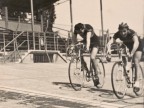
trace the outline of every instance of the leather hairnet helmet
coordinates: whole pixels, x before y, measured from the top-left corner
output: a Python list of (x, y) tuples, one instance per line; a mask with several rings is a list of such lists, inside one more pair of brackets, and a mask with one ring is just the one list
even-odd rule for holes
[(120, 23), (118, 29), (120, 30), (124, 28), (125, 28), (129, 29), (129, 25), (128, 27), (127, 23), (123, 23), (122, 21), (121, 25)]

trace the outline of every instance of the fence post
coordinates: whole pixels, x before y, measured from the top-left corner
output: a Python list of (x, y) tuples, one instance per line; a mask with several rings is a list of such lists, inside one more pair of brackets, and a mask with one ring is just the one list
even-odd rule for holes
[(3, 38), (4, 44), (4, 58), (3, 62), (5, 63), (5, 58), (6, 60), (5, 55), (6, 50), (5, 45), (5, 34), (3, 34)]
[[(56, 43), (57, 44), (57, 50), (59, 50), (59, 48), (58, 48), (59, 45), (58, 45), (59, 43), (58, 43), (58, 39), (60, 38), (57, 36), (57, 43)], [(58, 34), (57, 34), (58, 35)]]
[(35, 51), (35, 32), (33, 30), (33, 48)]
[(16, 59), (16, 51), (15, 53), (16, 49), (16, 40), (14, 38), (15, 38), (15, 34), (13, 33), (14, 44), (14, 63)]
[(28, 30), (27, 33), (27, 40), (28, 50), (30, 50), (30, 46), (29, 37)]
[(106, 45), (107, 43), (110, 39), (109, 34), (109, 28), (107, 31), (107, 34)]
[(46, 33), (44, 31), (44, 40), (45, 50), (47, 50), (47, 44), (46, 37)]
[(56, 43), (55, 39), (56, 37), (55, 32), (54, 35), (54, 50), (56, 50)]
[(4, 7), (5, 15), (5, 28), (9, 29), (8, 28), (8, 7)]
[(40, 32), (38, 32), (38, 40), (39, 46), (39, 50), (41, 50), (41, 40), (42, 38), (40, 36)]

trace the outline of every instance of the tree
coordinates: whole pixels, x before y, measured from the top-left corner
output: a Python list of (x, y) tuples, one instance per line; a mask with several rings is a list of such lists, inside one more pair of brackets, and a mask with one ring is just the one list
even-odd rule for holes
[(52, 32), (53, 24), (56, 18), (55, 11), (55, 9), (54, 5), (49, 6), (48, 8), (44, 8), (42, 9), (43, 21), (43, 29), (44, 33), (46, 31)]

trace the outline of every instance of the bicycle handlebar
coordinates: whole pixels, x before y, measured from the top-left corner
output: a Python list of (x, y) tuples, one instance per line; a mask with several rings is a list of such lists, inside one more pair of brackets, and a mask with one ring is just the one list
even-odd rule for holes
[(85, 53), (90, 53), (90, 51), (86, 51), (86, 48), (84, 43), (80, 42), (79, 42), (74, 45), (74, 46), (81, 50)]
[[(125, 54), (128, 55), (130, 53), (129, 50), (126, 45), (123, 43), (122, 44), (119, 44), (117, 43), (116, 45), (117, 45), (117, 49), (119, 53), (120, 51), (124, 51)], [(111, 46), (112, 47), (112, 45)], [(125, 51), (124, 50), (125, 50)]]
[(74, 45), (76, 46), (80, 45), (84, 45), (84, 43), (80, 42), (78, 42)]
[[(119, 56), (124, 56), (128, 57), (128, 58), (130, 61), (133, 57), (130, 56), (130, 53), (128, 48), (124, 43), (118, 44), (117, 42), (116, 46), (117, 44), (117, 49)], [(110, 59), (108, 58), (111, 57), (111, 53), (106, 52), (108, 53), (106, 53), (106, 58)], [(112, 48), (112, 45), (111, 46)]]
[(117, 51), (120, 51), (124, 54), (129, 55), (130, 53), (128, 48), (124, 43), (122, 44), (118, 44), (119, 50)]

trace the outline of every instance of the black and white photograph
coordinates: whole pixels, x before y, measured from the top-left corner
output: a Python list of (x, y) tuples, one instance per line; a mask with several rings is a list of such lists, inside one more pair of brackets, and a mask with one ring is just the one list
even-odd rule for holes
[(0, 0), (0, 108), (144, 108), (144, 0)]

